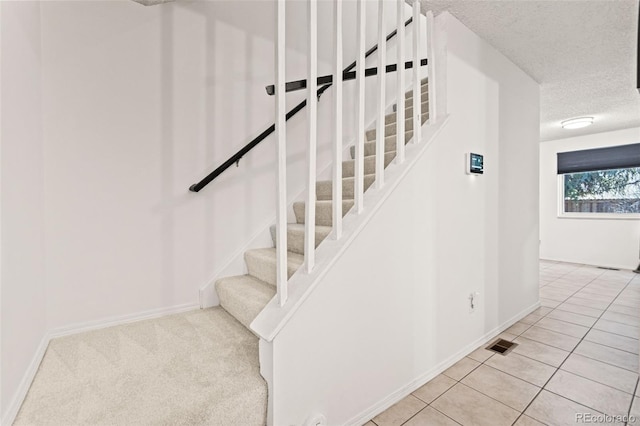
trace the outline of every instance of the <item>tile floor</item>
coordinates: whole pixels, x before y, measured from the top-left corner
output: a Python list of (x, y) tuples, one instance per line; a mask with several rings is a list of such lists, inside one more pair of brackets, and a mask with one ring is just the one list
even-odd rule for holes
[(505, 356), (485, 350), (484, 345), (420, 388), (370, 421), (364, 426), (475, 425), (501, 426), (570, 425), (583, 424), (640, 425), (640, 392), (638, 388), (640, 321), (640, 276), (629, 271), (605, 270), (589, 266), (546, 261), (540, 261), (540, 293), (541, 307), (502, 333), (501, 337), (518, 342), (518, 346)]

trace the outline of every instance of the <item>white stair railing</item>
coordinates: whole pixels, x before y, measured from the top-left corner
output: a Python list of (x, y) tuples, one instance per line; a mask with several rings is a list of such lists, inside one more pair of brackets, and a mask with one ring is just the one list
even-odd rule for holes
[[(277, 0), (275, 58), (275, 88), (276, 118), (275, 123), (277, 170), (276, 224), (276, 257), (277, 301), (283, 307), (288, 298), (287, 237), (286, 124), (286, 92), (285, 63), (286, 53), (285, 32), (286, 0)], [(308, 0), (308, 17), (309, 39), (307, 90), (308, 145), (307, 158), (307, 194), (305, 208), (304, 247), (305, 272), (312, 273), (315, 263), (316, 199), (318, 104), (318, 0)], [(343, 7), (342, 0), (334, 0), (334, 72), (331, 82), (334, 88), (333, 111), (332, 200), (333, 238), (337, 240), (342, 237), (342, 197), (343, 69)], [(356, 128), (354, 186), (354, 213), (361, 214), (364, 208), (364, 161), (366, 133), (365, 128), (365, 59), (370, 53), (365, 54), (366, 16), (366, 0), (357, 0), (356, 33), (357, 56), (356, 63)], [(377, 189), (383, 188), (384, 183), (386, 120), (386, 66), (385, 5), (388, 0), (378, 0), (378, 38), (377, 95), (375, 157), (375, 180)], [(405, 41), (404, 0), (396, 0), (397, 10), (397, 63), (396, 162), (401, 165), (405, 159), (405, 120), (409, 119), (405, 114)], [(422, 92), (420, 74), (421, 65), (420, 48), (421, 23), (420, 0), (413, 2), (412, 49), (413, 133), (414, 144), (421, 141)], [(428, 99), (430, 121), (434, 121), (436, 116), (435, 93), (435, 71), (433, 39), (433, 13), (427, 12)]]
[(304, 249), (305, 269), (307, 273), (312, 272), (315, 262), (316, 186), (317, 122), (317, 106), (318, 102), (317, 93), (317, 13), (317, 0), (308, 0), (308, 19), (309, 37), (307, 99), (308, 123), (308, 145), (307, 168), (307, 199), (305, 207), (305, 232)]
[(343, 6), (341, 0), (336, 0), (334, 7), (334, 102), (333, 164), (332, 196), (333, 204), (332, 215), (333, 235), (336, 240), (340, 239), (342, 235), (342, 203), (338, 201), (342, 200), (342, 174), (343, 124), (343, 89), (342, 78), (343, 58), (342, 15)]
[(404, 16), (405, 0), (397, 0), (397, 90), (397, 96), (396, 121), (396, 164), (403, 164), (405, 157), (405, 109), (400, 107), (400, 102), (404, 102), (405, 84), (405, 23)]
[(426, 15), (427, 23), (426, 27), (427, 37), (428, 79), (428, 99), (429, 123), (435, 122), (437, 114), (436, 113), (436, 71), (435, 67), (436, 65), (434, 47), (434, 16), (432, 11), (428, 11)]
[[(366, 135), (365, 130), (365, 43), (366, 35), (366, 0), (358, 0), (357, 5), (357, 30), (356, 43), (358, 54), (356, 62), (356, 131), (355, 157), (354, 208), (356, 214), (361, 214), (363, 210), (364, 188), (364, 143)], [(341, 202), (341, 200), (336, 200), (336, 202)]]
[(384, 18), (384, 10), (385, 0), (378, 0), (378, 89), (378, 111), (376, 131), (376, 141), (375, 176), (376, 188), (380, 189), (384, 184), (385, 140), (385, 131), (386, 125), (385, 121), (386, 105), (385, 101), (386, 63), (386, 32), (384, 28), (385, 21)]
[(276, 197), (276, 281), (278, 304), (283, 307), (287, 300), (288, 294), (287, 282), (288, 278), (287, 255), (287, 191), (286, 168), (287, 159), (286, 154), (286, 110), (285, 73), (286, 43), (285, 39), (286, 9), (286, 0), (277, 0), (275, 56), (275, 105), (276, 116), (275, 121), (276, 151), (277, 166)]
[[(415, 0), (413, 4), (413, 31), (412, 29), (413, 37), (413, 143), (417, 143), (421, 141), (421, 93), (420, 70), (420, 0)], [(398, 101), (399, 106), (401, 101), (404, 108), (404, 99)]]

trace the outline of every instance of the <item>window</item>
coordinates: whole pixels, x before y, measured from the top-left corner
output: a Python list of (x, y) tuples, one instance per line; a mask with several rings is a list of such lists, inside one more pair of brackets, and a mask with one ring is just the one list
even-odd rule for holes
[(563, 174), (564, 200), (564, 213), (611, 213), (616, 214), (633, 213), (640, 214), (640, 167), (623, 169), (605, 170), (568, 174)]
[(613, 147), (558, 153), (558, 174), (560, 178), (561, 190), (561, 214), (578, 214), (629, 215), (640, 215), (640, 144), (632, 144)]

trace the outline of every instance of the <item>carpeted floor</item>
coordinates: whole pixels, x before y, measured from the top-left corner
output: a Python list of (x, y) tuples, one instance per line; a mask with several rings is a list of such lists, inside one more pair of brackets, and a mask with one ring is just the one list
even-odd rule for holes
[(259, 373), (258, 356), (258, 339), (250, 332), (221, 308), (212, 308), (133, 323), (52, 340), (14, 425), (248, 425), (263, 425), (266, 421), (267, 387)]

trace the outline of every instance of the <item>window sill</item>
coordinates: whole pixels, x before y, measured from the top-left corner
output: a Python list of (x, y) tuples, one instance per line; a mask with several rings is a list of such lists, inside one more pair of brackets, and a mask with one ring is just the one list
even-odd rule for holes
[(640, 220), (640, 214), (636, 213), (622, 213), (618, 214), (612, 213), (562, 213), (558, 214), (558, 219), (580, 219), (613, 220)]

